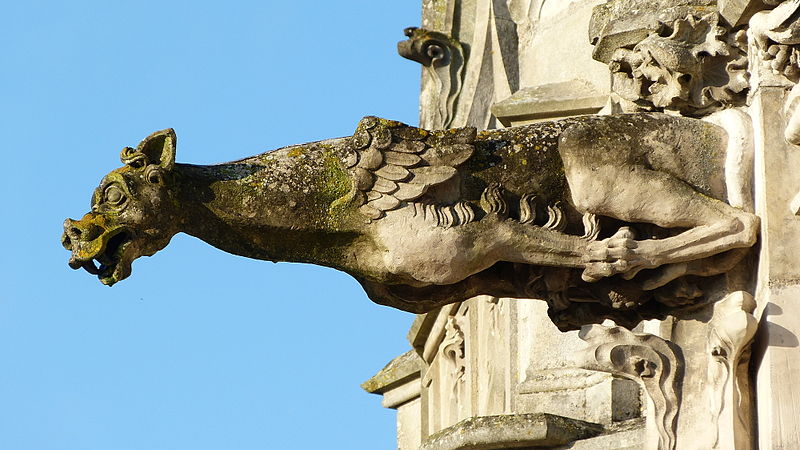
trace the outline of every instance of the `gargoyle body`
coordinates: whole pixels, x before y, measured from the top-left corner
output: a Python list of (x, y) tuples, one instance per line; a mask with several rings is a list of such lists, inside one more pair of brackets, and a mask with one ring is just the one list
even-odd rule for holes
[(698, 120), (653, 113), (609, 116), (587, 116), (478, 133), (473, 128), (428, 131), (373, 117), (363, 118), (353, 136), (288, 147), (230, 163), (202, 166), (175, 163), (175, 136), (171, 129), (152, 134), (135, 149), (123, 149), (123, 167), (108, 174), (94, 193), (92, 211), (78, 221), (67, 219), (62, 242), (72, 253), (70, 266), (88, 270), (109, 286), (129, 276), (133, 259), (163, 249), (175, 233), (186, 232), (230, 253), (263, 260), (305, 262), (337, 268), (355, 277), (375, 302), (418, 313), (479, 294), (548, 300), (555, 323), (565, 329), (609, 316), (625, 324), (659, 314), (662, 307), (695, 302), (700, 293), (686, 280), (723, 273), (738, 262), (757, 237), (758, 217), (728, 205), (724, 166), (728, 142), (723, 128)]

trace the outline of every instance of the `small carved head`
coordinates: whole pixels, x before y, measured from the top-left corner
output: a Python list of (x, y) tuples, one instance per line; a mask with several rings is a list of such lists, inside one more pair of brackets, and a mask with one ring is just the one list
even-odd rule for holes
[(150, 256), (164, 248), (178, 231), (179, 217), (170, 182), (175, 159), (176, 136), (171, 128), (151, 134), (135, 148), (126, 147), (122, 150), (121, 159), (125, 165), (105, 176), (92, 196), (91, 211), (79, 220), (66, 219), (61, 240), (64, 247), (72, 253), (68, 264), (74, 269), (84, 268), (88, 272), (97, 276), (102, 283), (110, 286), (130, 275), (132, 261), (141, 256)]
[(449, 46), (458, 42), (441, 33), (436, 32), (414, 27), (404, 29), (404, 33), (409, 39), (398, 43), (398, 53), (403, 57), (417, 62), (425, 66), (438, 66), (448, 64), (451, 51)]

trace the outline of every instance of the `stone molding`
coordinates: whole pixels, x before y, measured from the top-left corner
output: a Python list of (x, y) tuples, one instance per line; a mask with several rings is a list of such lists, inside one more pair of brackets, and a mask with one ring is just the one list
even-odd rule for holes
[(578, 440), (596, 436), (602, 432), (602, 427), (595, 424), (548, 414), (512, 414), (505, 415), (474, 417), (466, 419), (431, 436), (424, 442), (420, 450), (484, 450), (512, 448), (552, 447), (571, 443)]
[(387, 408), (395, 409), (406, 402), (420, 396), (420, 380), (423, 363), (416, 351), (411, 350), (391, 361), (375, 375), (361, 385), (362, 389), (370, 393), (384, 395), (382, 405)]

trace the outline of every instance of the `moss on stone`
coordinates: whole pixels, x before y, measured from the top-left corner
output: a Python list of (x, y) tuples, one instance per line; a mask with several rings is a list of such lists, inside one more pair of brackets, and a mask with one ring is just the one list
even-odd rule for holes
[(298, 157), (304, 154), (304, 148), (299, 146), (298, 146), (287, 153), (287, 156), (294, 158), (294, 157)]

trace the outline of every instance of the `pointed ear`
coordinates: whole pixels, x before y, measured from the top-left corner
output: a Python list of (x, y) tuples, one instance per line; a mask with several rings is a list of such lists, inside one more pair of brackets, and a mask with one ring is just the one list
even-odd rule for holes
[(176, 136), (173, 129), (169, 128), (164, 130), (158, 131), (145, 138), (137, 147), (136, 151), (146, 155), (148, 164), (156, 164), (166, 170), (171, 170), (175, 164), (176, 146)]

